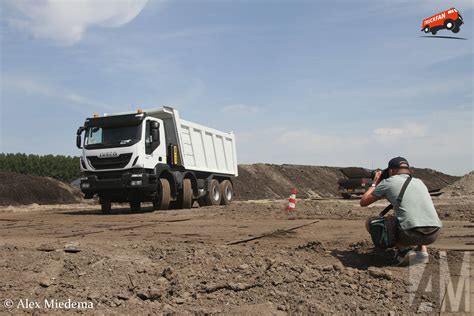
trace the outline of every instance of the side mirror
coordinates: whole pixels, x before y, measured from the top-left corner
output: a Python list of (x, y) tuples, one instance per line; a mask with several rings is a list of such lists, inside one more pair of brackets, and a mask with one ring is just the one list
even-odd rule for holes
[(151, 121), (150, 131), (151, 129), (152, 142), (158, 142), (159, 144), (160, 140), (159, 130), (160, 124), (157, 122), (153, 121), (152, 123)]
[(85, 129), (85, 127), (79, 127), (76, 134), (76, 144), (77, 148), (81, 149), (82, 147), (82, 139), (81, 135), (82, 133)]

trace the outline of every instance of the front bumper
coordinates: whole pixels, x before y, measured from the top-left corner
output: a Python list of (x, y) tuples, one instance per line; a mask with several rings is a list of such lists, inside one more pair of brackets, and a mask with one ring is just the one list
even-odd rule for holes
[(125, 172), (127, 173), (117, 174), (97, 173), (85, 175), (81, 178), (81, 184), (80, 182), (81, 191), (85, 194), (86, 198), (92, 198), (93, 195), (103, 192), (114, 192), (122, 194), (123, 192), (132, 191), (156, 191), (156, 177), (154, 174)]

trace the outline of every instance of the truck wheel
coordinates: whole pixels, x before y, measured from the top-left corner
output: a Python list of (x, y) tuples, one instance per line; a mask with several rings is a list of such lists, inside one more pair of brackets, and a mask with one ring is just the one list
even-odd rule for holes
[(455, 27), (455, 23), (451, 20), (446, 20), (444, 24), (444, 26), (447, 28), (445, 29), (451, 30)]
[(182, 194), (180, 194), (179, 200), (179, 204), (182, 209), (189, 209), (192, 207), (193, 201), (193, 193), (191, 181), (190, 179), (184, 179), (183, 182), (183, 187)]
[(344, 199), (350, 199), (351, 198), (351, 194), (343, 193), (342, 196)]
[(429, 26), (427, 26), (422, 30), (426, 33), (429, 33), (430, 29)]
[(159, 194), (157, 198), (153, 203), (153, 208), (156, 210), (168, 210), (170, 204), (171, 194), (170, 185), (168, 180), (163, 178), (160, 179), (161, 186)]
[(111, 201), (109, 200), (104, 199), (100, 199), (100, 201), (101, 209), (102, 213), (106, 214), (111, 212)]
[(223, 205), (228, 205), (233, 201), (234, 193), (232, 183), (228, 180), (224, 180), (224, 181), (220, 183), (220, 188), (221, 196), (222, 196), (220, 204)]
[(452, 29), (453, 34), (454, 33), (458, 33), (460, 30), (460, 28), (458, 27), (456, 27)]
[(132, 199), (130, 202), (130, 208), (132, 212), (139, 212), (141, 209), (141, 205), (140, 200), (136, 199)]
[(431, 30), (432, 35), (436, 35), (437, 31), (435, 30)]
[(212, 206), (219, 205), (221, 201), (221, 194), (219, 182), (217, 180), (213, 179), (214, 180), (211, 180), (210, 188), (209, 192), (205, 195), (205, 199), (206, 205)]

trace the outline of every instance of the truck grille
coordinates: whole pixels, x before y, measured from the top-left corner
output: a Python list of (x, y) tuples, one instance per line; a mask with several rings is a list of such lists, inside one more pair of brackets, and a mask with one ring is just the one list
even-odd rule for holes
[(94, 169), (98, 170), (111, 169), (117, 169), (124, 168), (129, 162), (132, 156), (132, 152), (127, 154), (122, 154), (116, 157), (104, 158), (99, 158), (96, 156), (87, 156), (87, 158)]

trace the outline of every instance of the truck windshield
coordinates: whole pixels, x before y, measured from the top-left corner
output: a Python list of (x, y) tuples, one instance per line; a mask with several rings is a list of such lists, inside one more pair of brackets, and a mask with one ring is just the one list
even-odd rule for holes
[(140, 140), (141, 132), (140, 124), (134, 126), (112, 127), (92, 127), (88, 128), (86, 133), (85, 144), (86, 148), (93, 148), (114, 147), (129, 146), (136, 143)]

